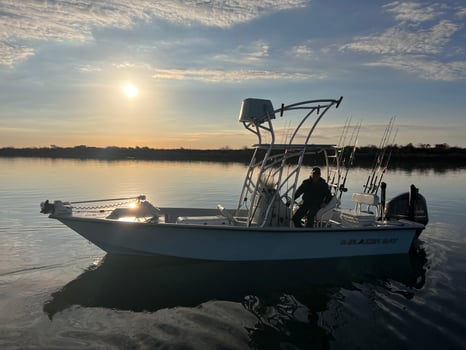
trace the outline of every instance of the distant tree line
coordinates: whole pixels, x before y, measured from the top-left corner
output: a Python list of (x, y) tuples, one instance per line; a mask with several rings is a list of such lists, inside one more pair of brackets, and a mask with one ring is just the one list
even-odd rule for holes
[[(50, 147), (15, 148), (11, 147), (0, 148), (0, 157), (19, 157), (79, 159), (116, 160), (126, 160), (130, 159), (141, 160), (180, 161), (199, 161), (248, 163), (253, 154), (251, 149), (246, 148), (240, 149), (231, 149), (227, 147), (220, 149), (201, 150), (195, 149), (156, 149), (145, 147), (92, 147), (83, 145), (72, 147), (60, 147), (52, 144)], [(446, 143), (433, 145), (425, 144), (414, 145), (410, 143), (404, 146), (396, 145), (389, 146), (385, 150), (386, 156), (390, 158), (390, 168), (411, 166), (428, 167), (446, 166), (451, 167), (466, 166), (466, 149), (464, 148), (450, 146)], [(353, 166), (370, 166), (381, 150), (376, 146), (363, 146), (356, 149)], [(319, 156), (310, 156), (305, 159), (305, 164), (323, 164), (323, 158)], [(347, 146), (344, 151), (349, 152), (351, 147)]]
[(118, 147), (114, 146), (106, 147), (92, 147), (83, 145), (71, 147), (61, 147), (53, 145), (49, 147), (15, 148), (10, 147), (0, 148), (0, 157), (28, 157), (51, 158), (89, 159), (106, 160), (125, 160), (129, 159), (142, 160), (183, 161), (243, 162), (252, 156), (252, 151), (249, 149), (234, 150), (229, 148), (208, 150), (186, 149), (182, 148), (178, 149), (155, 149), (147, 147)]
[[(403, 168), (410, 164), (412, 165), (426, 167), (433, 167), (441, 165), (452, 167), (462, 166), (466, 166), (466, 148), (462, 148), (454, 146), (450, 146), (445, 143), (432, 145), (428, 144), (420, 144), (415, 146), (411, 143), (403, 146), (395, 145), (388, 146), (385, 150), (387, 157), (390, 157), (390, 166)], [(359, 147), (356, 152), (356, 157), (355, 161), (357, 165), (368, 166), (379, 152), (379, 148), (375, 146), (366, 146), (364, 147)]]

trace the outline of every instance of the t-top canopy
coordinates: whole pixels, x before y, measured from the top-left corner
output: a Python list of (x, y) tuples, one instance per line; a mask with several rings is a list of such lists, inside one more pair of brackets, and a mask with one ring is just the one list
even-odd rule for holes
[(271, 101), (269, 100), (253, 98), (248, 98), (244, 100), (243, 99), (239, 119), (240, 122), (252, 122), (256, 124), (262, 123), (269, 118), (271, 119), (275, 118), (274, 108)]

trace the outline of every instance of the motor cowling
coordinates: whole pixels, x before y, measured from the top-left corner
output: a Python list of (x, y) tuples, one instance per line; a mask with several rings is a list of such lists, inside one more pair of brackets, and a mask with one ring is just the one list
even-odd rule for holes
[(47, 200), (45, 201), (40, 203), (41, 210), (40, 213), (47, 214), (53, 214), (55, 209), (54, 205)]
[(426, 199), (422, 196), (414, 185), (411, 185), (410, 192), (402, 193), (388, 201), (385, 207), (385, 219), (405, 219), (426, 225), (428, 222), (428, 212)]

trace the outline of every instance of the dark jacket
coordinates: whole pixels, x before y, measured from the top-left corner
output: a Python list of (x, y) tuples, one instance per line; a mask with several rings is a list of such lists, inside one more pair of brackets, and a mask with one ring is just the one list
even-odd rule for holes
[(327, 184), (324, 179), (320, 178), (315, 184), (312, 179), (304, 180), (297, 190), (295, 194), (295, 198), (299, 198), (303, 193), (303, 200), (305, 206), (309, 206), (319, 205), (319, 207), (321, 203), (328, 203), (331, 199), (332, 196)]

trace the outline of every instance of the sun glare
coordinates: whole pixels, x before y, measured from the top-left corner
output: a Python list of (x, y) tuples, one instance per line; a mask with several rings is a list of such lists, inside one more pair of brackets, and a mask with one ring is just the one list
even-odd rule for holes
[(138, 91), (137, 87), (131, 84), (128, 84), (124, 86), (123, 89), (124, 94), (129, 98), (133, 98), (137, 96), (138, 95)]

